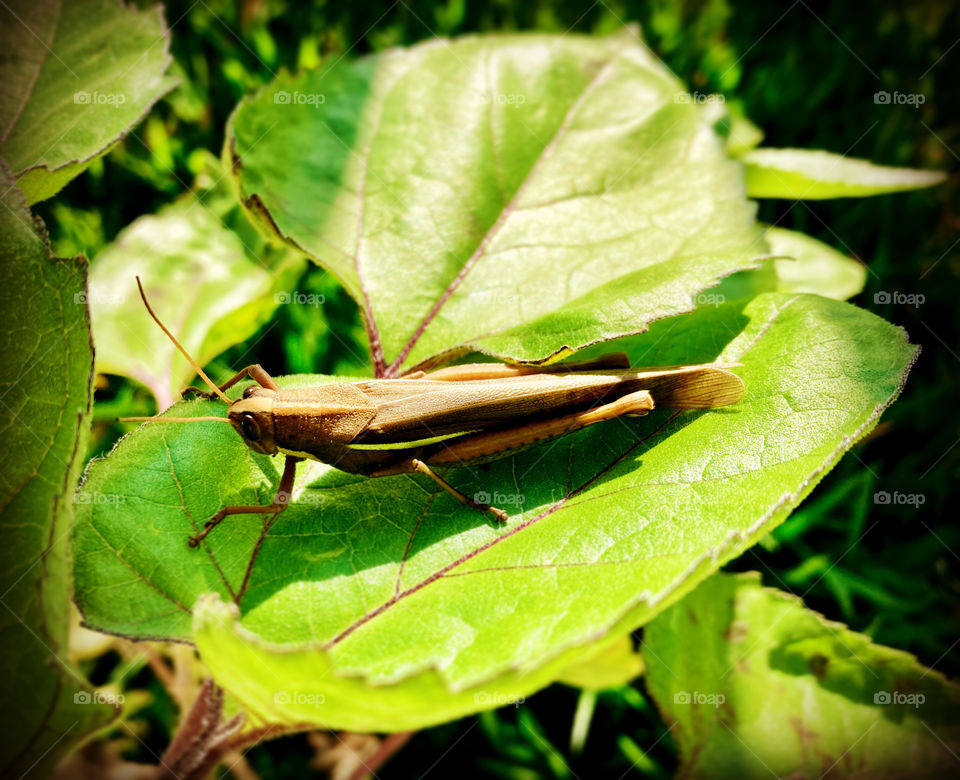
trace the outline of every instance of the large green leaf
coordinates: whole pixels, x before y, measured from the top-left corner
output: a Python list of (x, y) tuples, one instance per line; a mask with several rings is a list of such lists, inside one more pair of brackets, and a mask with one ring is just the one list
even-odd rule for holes
[(960, 688), (904, 652), (870, 643), (870, 639), (805, 608), (800, 600), (786, 593), (761, 587), (758, 573), (734, 576), (716, 575), (650, 623), (643, 634), (648, 686), (679, 745), (682, 777), (797, 778), (847, 777), (955, 777), (960, 746)]
[(737, 165), (727, 160), (720, 141), (678, 83), (631, 35), (599, 38), (538, 36), (471, 38), (392, 51), (354, 63), (339, 60), (298, 76), (282, 75), (272, 86), (243, 101), (230, 121), (226, 149), (244, 203), (263, 230), (298, 246), (337, 275), (363, 309), (377, 373), (389, 375), (451, 350), (471, 349), (511, 359), (536, 362), (594, 342), (645, 330), (649, 322), (692, 309), (694, 295), (736, 270), (751, 267), (764, 250)]
[(863, 289), (866, 280), (867, 268), (864, 264), (803, 233), (776, 227), (768, 227), (765, 236), (772, 253), (778, 258), (775, 262), (778, 289), (785, 292), (815, 293), (839, 300), (845, 300), (859, 294)]
[(162, 409), (166, 408), (196, 373), (160, 329), (153, 324), (137, 292), (136, 275), (140, 276), (153, 309), (188, 351), (202, 364), (255, 333), (267, 321), (280, 302), (293, 302), (294, 285), (303, 269), (303, 259), (290, 252), (277, 252), (259, 244), (251, 248), (227, 226), (218, 210), (190, 195), (152, 216), (141, 217), (128, 227), (92, 263), (89, 299), (91, 306), (98, 372), (128, 375), (150, 388)]
[(0, 769), (5, 777), (46, 776), (57, 757), (93, 728), (109, 720), (115, 709), (93, 699), (85, 683), (64, 659), (66, 654), (69, 593), (68, 539), (74, 508), (72, 500), (89, 428), (93, 359), (86, 308), (82, 301), (85, 284), (85, 264), (82, 259), (64, 260), (51, 257), (43, 228), (33, 220), (7, 168), (0, 164), (0, 309), (4, 313), (0, 333), (0, 429), (5, 453), (0, 470), (0, 529), (4, 539), (0, 557), (0, 666), (4, 671), (4, 706), (0, 715)]
[(870, 162), (820, 150), (761, 148), (745, 152), (739, 159), (745, 164), (747, 188), (750, 197), (788, 198), (796, 200), (856, 197), (911, 190), (932, 186), (945, 181), (946, 175), (942, 172), (874, 165)]
[(125, 6), (115, 0), (9, 0), (0, 9), (0, 154), (8, 161), (29, 204), (51, 196), (123, 136), (146, 115), (152, 105), (177, 82), (164, 74), (170, 62), (168, 33), (159, 6), (145, 10)]
[[(213, 675), (253, 712), (267, 719), (383, 730), (428, 724), (483, 706), (477, 692), (523, 693), (557, 676), (599, 637), (614, 638), (635, 628), (779, 523), (855, 440), (867, 432), (898, 393), (915, 354), (902, 331), (855, 307), (815, 296), (764, 294), (749, 303), (737, 302), (664, 321), (625, 343), (637, 365), (739, 360), (748, 395), (734, 408), (704, 412), (656, 411), (646, 418), (612, 421), (483, 467), (453, 471), (449, 476), (467, 495), (486, 489), (513, 517), (499, 527), (418, 477), (364, 479), (315, 463), (302, 465), (292, 505), (265, 534), (261, 517), (231, 518), (199, 550), (188, 549), (185, 538), (224, 503), (264, 503), (276, 483), (278, 462), (249, 452), (231, 429), (216, 423), (144, 426), (122, 440), (109, 458), (91, 463), (83, 492), (125, 495), (118, 508), (85, 503), (74, 541), (79, 604), (89, 626), (130, 636), (190, 639), (192, 607), (204, 592), (240, 604), (242, 627), (210, 601), (198, 616), (196, 641)], [(223, 414), (223, 404), (197, 401), (175, 405), (171, 414)], [(304, 706), (275, 701), (284, 691), (299, 691)], [(293, 376), (280, 383), (287, 386), (330, 379)], [(465, 695), (446, 702), (437, 692), (441, 685)], [(361, 683), (368, 702), (357, 702)]]

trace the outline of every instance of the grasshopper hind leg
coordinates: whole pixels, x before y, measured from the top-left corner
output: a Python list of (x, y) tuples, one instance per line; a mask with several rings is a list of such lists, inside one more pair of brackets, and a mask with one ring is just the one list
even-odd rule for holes
[(514, 428), (466, 435), (448, 443), (425, 456), (425, 460), (432, 465), (450, 466), (500, 457), (507, 453), (516, 452), (547, 440), (576, 431), (594, 424), (624, 416), (631, 417), (643, 416), (654, 409), (654, 402), (649, 392), (641, 390), (621, 397), (609, 403), (590, 409), (555, 418), (534, 421)]
[(642, 416), (654, 409), (654, 402), (649, 392), (643, 390), (628, 394), (602, 406), (556, 418), (536, 421), (509, 429), (470, 434), (443, 444), (442, 448), (424, 455), (424, 460), (412, 458), (371, 473), (371, 477), (410, 473), (423, 473), (462, 503), (492, 514), (499, 520), (506, 521), (510, 516), (504, 511), (472, 499), (456, 489), (433, 471), (427, 463), (450, 466), (501, 456), (506, 453), (519, 450), (545, 440), (569, 433), (594, 424), (624, 416)]

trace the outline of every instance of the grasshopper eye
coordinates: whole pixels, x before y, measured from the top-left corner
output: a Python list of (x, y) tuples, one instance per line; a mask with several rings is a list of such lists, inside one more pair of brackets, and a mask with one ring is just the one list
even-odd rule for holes
[(260, 428), (254, 416), (249, 413), (245, 413), (241, 419), (241, 428), (245, 439), (249, 441), (258, 441), (260, 437)]
[(252, 385), (246, 388), (245, 388), (242, 394), (242, 399), (247, 399), (251, 397), (255, 393), (257, 389), (257, 385)]

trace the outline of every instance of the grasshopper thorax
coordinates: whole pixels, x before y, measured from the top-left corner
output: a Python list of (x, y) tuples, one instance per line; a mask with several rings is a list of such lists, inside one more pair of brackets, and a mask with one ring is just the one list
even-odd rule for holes
[(245, 389), (241, 398), (231, 403), (228, 412), (228, 420), (250, 449), (263, 454), (272, 455), (278, 452), (275, 435), (273, 404), (276, 391), (262, 387), (252, 386)]

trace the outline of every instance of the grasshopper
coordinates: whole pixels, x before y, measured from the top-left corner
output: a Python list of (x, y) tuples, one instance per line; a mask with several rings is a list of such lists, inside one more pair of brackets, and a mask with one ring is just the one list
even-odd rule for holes
[[(334, 383), (302, 388), (280, 388), (259, 364), (249, 365), (218, 387), (152, 311), (138, 276), (137, 282), (146, 310), (209, 387), (208, 393), (191, 386), (184, 391), (228, 403), (227, 417), (126, 417), (120, 421), (228, 422), (251, 450), (267, 455), (283, 453), (286, 457), (278, 488), (270, 505), (223, 506), (188, 543), (195, 548), (227, 515), (268, 514), (275, 518), (289, 503), (298, 462), (313, 459), (347, 472), (375, 477), (414, 473), (424, 474), (459, 501), (506, 522), (508, 513), (463, 494), (432, 469), (497, 459), (539, 443), (613, 418), (645, 415), (655, 408), (706, 409), (734, 404), (744, 395), (744, 382), (723, 363), (631, 369), (627, 355), (615, 352), (587, 362), (537, 366), (488, 363), (449, 366), (429, 373), (417, 371), (400, 378)], [(233, 402), (224, 392), (245, 378), (255, 381)]]

